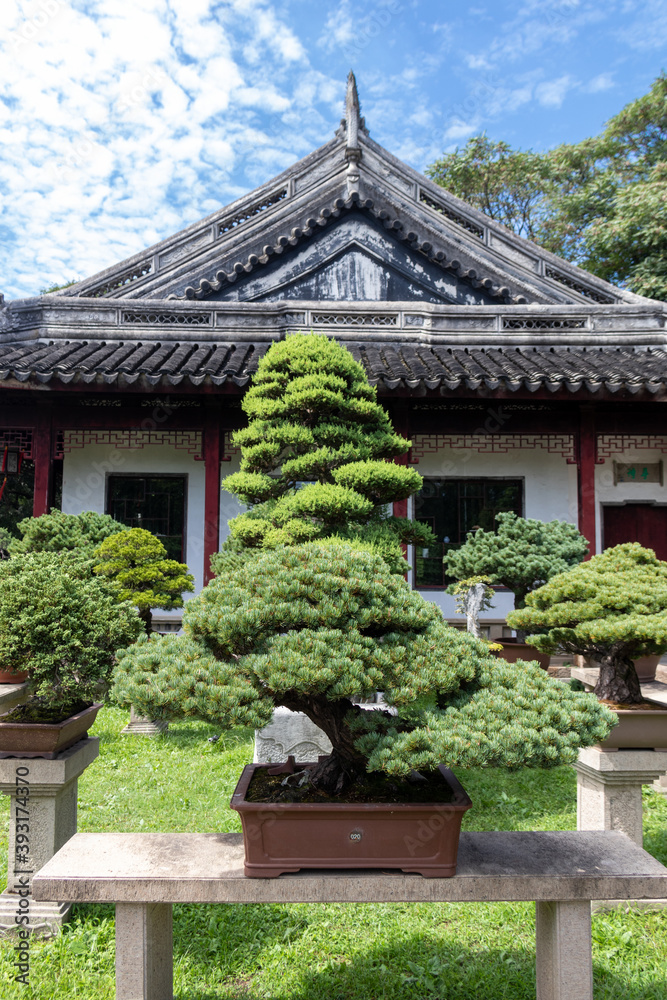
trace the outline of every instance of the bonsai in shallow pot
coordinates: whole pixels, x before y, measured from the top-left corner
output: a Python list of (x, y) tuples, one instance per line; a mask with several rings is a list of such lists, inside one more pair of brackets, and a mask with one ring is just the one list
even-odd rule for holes
[[(667, 648), (667, 563), (657, 559), (654, 552), (635, 543), (628, 543), (611, 548), (565, 573), (560, 574), (526, 597), (526, 606), (507, 617), (513, 627), (529, 630), (531, 643), (545, 652), (558, 648), (593, 659), (600, 664), (599, 675), (594, 691), (597, 697), (618, 707), (622, 719), (628, 712), (628, 706), (641, 706), (644, 702), (634, 663), (639, 657), (661, 653)], [(667, 746), (667, 712), (664, 724), (647, 705), (647, 712), (662, 729), (662, 736), (645, 734), (651, 746)], [(624, 724), (617, 733), (615, 729), (606, 745), (613, 746), (621, 740)], [(644, 739), (633, 732), (629, 746), (645, 745)], [(633, 730), (641, 723), (634, 721)]]
[(68, 553), (44, 552), (22, 555), (0, 563), (0, 660), (27, 672), (28, 697), (25, 703), (0, 718), (0, 752), (9, 755), (52, 757), (83, 737), (92, 723), (98, 707), (94, 704), (106, 689), (115, 661), (115, 650), (135, 640), (141, 630), (141, 622), (135, 609), (128, 602), (119, 602), (115, 591), (108, 583), (92, 578), (89, 561)]
[[(494, 584), (506, 587), (513, 592), (515, 610), (524, 607), (527, 596), (534, 589), (558, 574), (581, 562), (588, 551), (588, 542), (573, 525), (562, 521), (545, 522), (535, 519), (522, 518), (511, 512), (501, 512), (495, 516), (498, 523), (496, 531), (477, 530), (468, 534), (467, 540), (459, 549), (449, 552), (444, 558), (446, 573), (460, 581), (472, 577), (485, 576)], [(506, 655), (508, 659), (514, 660), (521, 654), (535, 659), (532, 650), (526, 648), (524, 630), (517, 628), (517, 644), (523, 649), (510, 649)], [(548, 655), (541, 660), (543, 666), (548, 666)], [(456, 593), (455, 584), (447, 592)]]
[[(215, 580), (186, 606), (183, 636), (144, 638), (119, 657), (113, 693), (118, 701), (131, 702), (144, 714), (165, 720), (193, 716), (224, 726), (265, 726), (277, 705), (304, 713), (331, 739), (332, 754), (304, 767), (289, 765), (259, 797), (259, 815), (248, 821), (242, 789), (254, 796), (247, 770), (231, 803), (244, 817), (247, 875), (275, 875), (302, 867), (396, 867), (431, 875), (453, 875), (456, 855), (439, 856), (441, 839), (456, 847), (461, 814), (469, 803), (455, 779), (447, 781), (439, 766), (548, 767), (576, 759), (578, 747), (595, 743), (606, 736), (614, 716), (590, 697), (570, 691), (529, 665), (521, 673), (489, 656), (486, 643), (446, 625), (438, 608), (421, 597), (377, 555), (334, 542), (280, 548), (257, 556), (235, 572)], [(372, 800), (379, 788), (388, 804), (390, 831), (415, 797), (427, 802), (432, 826), (400, 829), (403, 856), (396, 854), (396, 838), (374, 835), (367, 836)], [(380, 689), (391, 711), (365, 711), (351, 701), (370, 697)], [(322, 812), (326, 805), (341, 822), (336, 828), (338, 855), (322, 840), (332, 814)], [(292, 828), (286, 835), (283, 819), (299, 810), (300, 845), (297, 851)], [(266, 781), (271, 765), (249, 765)], [(353, 800), (353, 814), (340, 816), (345, 799)], [(305, 819), (313, 813), (314, 828), (309, 831)], [(425, 828), (434, 834), (419, 840)]]

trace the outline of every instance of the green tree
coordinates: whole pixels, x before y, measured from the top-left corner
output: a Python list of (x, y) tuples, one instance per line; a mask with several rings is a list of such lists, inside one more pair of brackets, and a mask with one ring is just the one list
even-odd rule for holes
[(24, 519), (17, 526), (23, 537), (12, 542), (10, 547), (11, 555), (38, 552), (75, 552), (83, 558), (92, 558), (95, 549), (109, 536), (125, 530), (125, 526), (108, 515), (88, 511), (75, 515), (52, 509), (49, 514)]
[(410, 442), (394, 432), (389, 417), (376, 400), (376, 389), (370, 386), (363, 369), (343, 347), (323, 335), (296, 334), (272, 346), (262, 360), (242, 404), (250, 423), (233, 437), (242, 450), (241, 471), (226, 478), (223, 486), (252, 509), (230, 521), (232, 540), (211, 564), (218, 574), (239, 565), (250, 551), (328, 538), (356, 542), (381, 554), (396, 572), (403, 573), (406, 567), (400, 545), (415, 541), (425, 545), (436, 543), (429, 529), (419, 523), (387, 515), (388, 504), (405, 499), (420, 488), (422, 480), (416, 471), (390, 460), (407, 452)]
[(86, 563), (70, 553), (40, 552), (27, 554), (0, 563), (0, 661), (18, 671), (28, 671), (28, 701), (18, 712), (32, 721), (57, 721), (70, 715), (85, 703), (90, 703), (103, 694), (115, 662), (115, 651), (134, 641), (141, 632), (141, 623), (135, 609), (128, 603), (119, 602), (114, 589), (105, 581), (93, 578)]
[[(310, 543), (262, 553), (235, 573), (214, 579), (184, 610), (184, 637), (155, 637), (141, 641), (119, 657), (113, 696), (151, 718), (199, 717), (224, 726), (266, 726), (276, 705), (305, 713), (332, 740), (333, 752), (310, 772), (310, 783), (335, 794), (370, 770), (405, 776), (413, 769), (434, 769), (440, 763), (463, 766), (548, 767), (576, 759), (578, 746), (594, 744), (607, 734), (612, 716), (592, 698), (569, 691), (529, 663), (522, 672), (489, 656), (486, 643), (446, 625), (438, 608), (413, 591), (399, 575), (390, 573), (382, 558), (347, 546)], [(396, 712), (364, 711), (350, 701), (379, 689)]]
[(626, 106), (608, 122), (602, 133), (575, 144), (564, 144), (544, 153), (512, 149), (507, 143), (490, 141), (485, 135), (472, 137), (466, 146), (442, 157), (426, 170), (433, 180), (513, 230), (602, 278), (652, 298), (667, 299), (667, 187), (665, 171), (667, 160), (667, 73), (660, 74), (646, 94)]
[[(529, 592), (582, 560), (588, 552), (588, 542), (571, 523), (556, 520), (548, 522), (520, 517), (511, 512), (502, 512), (496, 515), (498, 526), (495, 532), (480, 529), (469, 533), (466, 541), (461, 547), (446, 554), (443, 559), (447, 574), (459, 580), (485, 576), (493, 583), (504, 586), (513, 591), (515, 608), (523, 607)], [(451, 593), (457, 592), (454, 586), (449, 588)]]
[(643, 700), (633, 660), (641, 656), (664, 652), (667, 647), (667, 563), (657, 559), (654, 552), (635, 543), (628, 543), (608, 549), (584, 563), (556, 576), (547, 583), (527, 596), (525, 607), (508, 615), (508, 622), (512, 627), (530, 630), (529, 642), (544, 652), (554, 652), (556, 647), (600, 661), (600, 675), (594, 693), (615, 703), (637, 703)]
[(133, 528), (115, 533), (106, 538), (94, 552), (95, 564), (92, 571), (113, 581), (118, 589), (119, 601), (129, 600), (136, 606), (147, 632), (151, 630), (151, 609), (158, 608), (169, 610), (183, 606), (182, 593), (194, 591), (194, 580), (186, 565), (166, 558), (166, 549), (159, 539), (145, 529)]

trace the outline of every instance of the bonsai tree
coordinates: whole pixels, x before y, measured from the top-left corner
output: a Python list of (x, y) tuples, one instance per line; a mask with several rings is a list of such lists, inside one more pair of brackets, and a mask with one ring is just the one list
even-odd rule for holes
[(106, 689), (115, 661), (115, 651), (134, 641), (143, 629), (135, 608), (127, 602), (119, 603), (116, 593), (105, 581), (93, 578), (86, 564), (65, 554), (47, 552), (30, 554), (0, 563), (0, 661), (19, 671), (28, 671), (28, 700), (12, 712), (13, 718), (35, 721), (60, 721), (93, 702)]
[(425, 545), (436, 543), (429, 529), (418, 522), (387, 516), (387, 504), (407, 498), (420, 488), (422, 480), (415, 470), (390, 460), (407, 452), (411, 442), (394, 432), (389, 417), (376, 400), (376, 389), (369, 385), (364, 370), (343, 347), (323, 335), (297, 334), (273, 345), (259, 363), (253, 382), (242, 403), (249, 420), (248, 426), (234, 435), (233, 442), (242, 449), (241, 471), (226, 478), (223, 486), (252, 509), (230, 521), (231, 539), (211, 565), (218, 574), (240, 565), (249, 551), (327, 538), (359, 542), (387, 559), (394, 572), (404, 573), (406, 568), (400, 545), (415, 541)]
[(108, 515), (87, 511), (77, 515), (67, 514), (53, 508), (49, 514), (24, 519), (17, 526), (23, 537), (10, 542), (11, 555), (33, 552), (48, 552), (71, 551), (78, 553), (81, 558), (91, 558), (95, 549), (110, 535), (125, 530), (125, 526)]
[(489, 577), (479, 576), (459, 581), (447, 590), (456, 597), (457, 612), (466, 616), (466, 630), (477, 638), (482, 638), (479, 622), (479, 616), (482, 611), (488, 610), (491, 606), (494, 593), (493, 589), (489, 584)]
[(183, 606), (182, 593), (194, 591), (194, 579), (185, 564), (166, 558), (167, 552), (161, 541), (146, 529), (133, 528), (110, 534), (94, 552), (95, 563), (93, 572), (114, 581), (118, 589), (119, 601), (129, 600), (137, 607), (146, 631), (151, 632), (151, 608), (159, 608), (169, 610)]
[(611, 548), (576, 567), (556, 576), (547, 583), (527, 596), (525, 607), (510, 614), (507, 620), (512, 627), (530, 630), (529, 642), (541, 650), (549, 653), (557, 648), (599, 660), (601, 673), (594, 692), (598, 697), (617, 703), (637, 703), (643, 700), (633, 660), (641, 656), (663, 652), (667, 647), (667, 563), (657, 559), (654, 552), (634, 542)]
[[(553, 766), (576, 759), (578, 746), (593, 744), (606, 736), (615, 717), (595, 700), (569, 690), (529, 664), (523, 672), (490, 657), (486, 643), (446, 625), (438, 608), (415, 592), (376, 555), (341, 544), (306, 544), (262, 553), (228, 576), (217, 578), (189, 603), (184, 614), (184, 636), (145, 637), (118, 658), (113, 696), (151, 718), (197, 717), (224, 726), (265, 726), (277, 705), (305, 714), (329, 736), (334, 750), (308, 773), (308, 784), (336, 795), (371, 771), (406, 777), (415, 769), (433, 769), (439, 764), (468, 766)], [(396, 712), (366, 711), (352, 704), (351, 698), (367, 698), (379, 688)]]

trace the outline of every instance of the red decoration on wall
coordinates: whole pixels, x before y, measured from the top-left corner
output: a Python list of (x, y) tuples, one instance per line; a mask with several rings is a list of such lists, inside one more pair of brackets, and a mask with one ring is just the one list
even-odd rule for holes
[(597, 441), (597, 464), (604, 464), (605, 460), (613, 455), (621, 455), (630, 450), (652, 450), (667, 454), (667, 436), (663, 435), (635, 434), (599, 434)]
[(140, 450), (147, 446), (164, 445), (180, 450), (185, 450), (197, 461), (203, 461), (202, 446), (202, 432), (198, 430), (139, 430), (77, 429), (62, 431), (62, 451), (63, 455), (90, 445), (106, 445), (122, 450)]
[(23, 459), (33, 459), (33, 433), (32, 429), (24, 428), (5, 428), (0, 431), (0, 449), (4, 452), (6, 449), (19, 450), (22, 454)]

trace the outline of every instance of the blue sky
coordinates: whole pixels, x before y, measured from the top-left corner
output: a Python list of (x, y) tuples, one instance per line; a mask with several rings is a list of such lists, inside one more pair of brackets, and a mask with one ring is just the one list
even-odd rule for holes
[(372, 137), (418, 170), (480, 131), (523, 148), (543, 149), (599, 132), (605, 121), (631, 100), (645, 92), (667, 62), (667, 3), (663, 0), (490, 0), (466, 6), (457, 0), (225, 0), (2, 0), (0, 43), (0, 288), (8, 298), (32, 295), (48, 284), (87, 276), (183, 228), (273, 176), (331, 136), (342, 113), (346, 72), (352, 67), (357, 75), (362, 106)]

